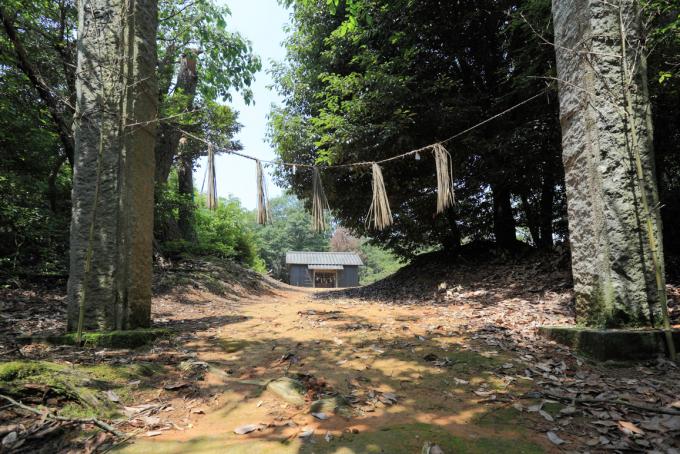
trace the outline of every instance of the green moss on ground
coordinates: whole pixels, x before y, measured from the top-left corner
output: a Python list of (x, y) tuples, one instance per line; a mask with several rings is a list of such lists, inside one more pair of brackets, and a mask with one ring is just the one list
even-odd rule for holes
[(244, 340), (236, 339), (229, 339), (221, 338), (216, 340), (221, 349), (226, 353), (235, 353), (242, 350), (247, 346), (249, 342)]
[[(150, 343), (156, 339), (162, 337), (168, 336), (172, 333), (168, 329), (154, 328), (147, 329), (127, 330), (102, 332), (93, 332), (83, 333), (82, 340), (85, 346), (109, 348), (126, 348), (133, 349)], [(45, 339), (47, 343), (61, 345), (77, 345), (77, 333), (68, 333), (64, 335), (49, 337)]]
[(503, 407), (501, 408), (496, 408), (476, 416), (472, 420), (473, 424), (484, 427), (497, 427), (503, 429), (510, 427), (514, 430), (518, 430), (517, 421), (523, 418), (522, 413), (513, 407)]
[[(452, 436), (446, 429), (438, 426), (420, 423), (388, 427), (374, 432), (365, 432), (354, 435), (346, 435), (330, 443), (328, 452), (347, 453), (414, 453), (421, 452), (424, 443), (428, 442), (439, 445), (444, 452), (461, 453), (488, 453), (492, 452), (505, 453), (543, 453), (543, 448), (520, 437), (469, 438)], [(311, 452), (316, 450), (312, 448), (301, 452)]]
[(136, 453), (161, 453), (165, 454), (194, 453), (208, 454), (217, 453), (239, 454), (243, 453), (312, 454), (370, 454), (375, 453), (406, 454), (421, 453), (424, 444), (428, 442), (439, 445), (444, 453), (480, 454), (485, 453), (532, 454), (544, 453), (541, 447), (520, 437), (470, 438), (455, 437), (442, 427), (420, 423), (386, 427), (380, 430), (363, 432), (358, 434), (346, 434), (327, 442), (323, 441), (323, 430), (314, 435), (316, 443), (301, 443), (298, 439), (289, 442), (257, 440), (233, 440), (236, 444), (231, 444), (223, 437), (203, 437), (184, 442), (162, 441), (151, 442), (140, 440), (133, 445), (121, 447), (120, 452), (131, 454)]
[(92, 366), (73, 366), (45, 361), (11, 361), (0, 363), (0, 392), (20, 398), (32, 392), (25, 385), (39, 385), (51, 394), (64, 399), (66, 403), (58, 412), (64, 416), (79, 417), (91, 417), (96, 416), (106, 418), (118, 416), (118, 408), (104, 393), (109, 390), (114, 391), (123, 403), (131, 398), (128, 383), (133, 380), (145, 380), (162, 371), (162, 366), (146, 363), (140, 363), (129, 365), (113, 365), (103, 364)]

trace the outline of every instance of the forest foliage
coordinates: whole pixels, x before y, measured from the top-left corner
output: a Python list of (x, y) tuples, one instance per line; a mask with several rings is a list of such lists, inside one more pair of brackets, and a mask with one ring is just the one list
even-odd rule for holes
[[(545, 249), (567, 238), (567, 225), (549, 0), (461, 0), (455, 4), (428, 0), (282, 0), (292, 12), (285, 59), (274, 67), (275, 85), (285, 101), (272, 111), (269, 137), (279, 156), (287, 161), (324, 165), (381, 159), (446, 138), (537, 94), (533, 101), (446, 145), (453, 158), (456, 205), (441, 215), (435, 215), (434, 163), (430, 155), (394, 162), (382, 169), (396, 224), (383, 232), (366, 228), (371, 176), (369, 171), (341, 169), (322, 173), (331, 208), (333, 232), (340, 224), (358, 239), (356, 246), (369, 265), (363, 270), (365, 281), (392, 271), (400, 262), (424, 251), (442, 249), (455, 252), (462, 243), (483, 240), (511, 250), (519, 240)], [(315, 234), (309, 228), (310, 173), (281, 169), (275, 179), (293, 193), (272, 200), (273, 224), (256, 226), (252, 214), (233, 199), (225, 199), (216, 213), (207, 212), (196, 192), (202, 183), (193, 181), (193, 169), (208, 147), (191, 136), (215, 142), (223, 150), (240, 150), (238, 113), (227, 104), (235, 93), (252, 101), (251, 82), (262, 65), (247, 39), (232, 30), (228, 9), (213, 0), (164, 0), (159, 2), (158, 67), (160, 118), (156, 155), (155, 251), (171, 254), (186, 252), (218, 254), (282, 277), (284, 251), (295, 249), (332, 250), (331, 233)], [(76, 1), (70, 0), (30, 2), (7, 0), (0, 5), (0, 207), (0, 271), (5, 277), (26, 270), (42, 273), (65, 273), (67, 264), (73, 148), (72, 126), (75, 97)], [(643, 0), (650, 52), (648, 62), (658, 179), (664, 224), (665, 253), (672, 264), (680, 255), (680, 79), (680, 0)]]
[[(431, 157), (423, 155), (421, 161), (410, 158), (390, 163), (382, 170), (396, 224), (383, 232), (368, 229), (365, 221), (370, 201), (371, 174), (360, 169), (342, 169), (326, 172), (324, 182), (331, 207), (341, 224), (406, 258), (431, 247), (455, 252), (462, 243), (477, 240), (493, 242), (505, 249), (514, 249), (519, 238), (537, 247), (549, 247), (568, 238), (561, 144), (550, 0), (463, 0), (452, 4), (438, 1), (388, 0), (290, 0), (293, 22), (286, 45), (288, 58), (275, 69), (278, 90), (286, 101), (272, 111), (270, 138), (282, 159), (323, 165), (379, 160), (445, 139), (540, 93), (536, 99), (446, 144), (454, 163), (456, 206), (439, 216), (434, 215), (436, 181)], [(680, 255), (677, 221), (680, 211), (680, 133), (680, 78), (678, 74), (678, 1), (648, 0), (643, 5), (649, 43), (650, 94), (653, 106), (658, 178), (663, 208), (665, 251), (670, 256)], [(308, 197), (310, 184), (308, 174), (282, 169), (277, 177), (301, 197)]]

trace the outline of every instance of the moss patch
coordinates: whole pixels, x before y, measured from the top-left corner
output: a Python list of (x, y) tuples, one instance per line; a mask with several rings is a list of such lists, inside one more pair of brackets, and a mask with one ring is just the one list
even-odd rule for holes
[(237, 339), (227, 339), (221, 338), (216, 340), (219, 346), (224, 352), (229, 353), (234, 353), (242, 350), (248, 345), (248, 341)]
[(116, 452), (147, 454), (157, 453), (168, 454), (190, 453), (212, 454), (223, 453), (228, 454), (267, 453), (286, 454), (370, 454), (375, 453), (406, 454), (421, 453), (424, 443), (429, 442), (439, 445), (445, 453), (481, 454), (485, 453), (536, 454), (545, 452), (541, 447), (522, 438), (507, 438), (503, 437), (491, 438), (467, 438), (453, 436), (443, 428), (426, 424), (417, 423), (387, 427), (381, 430), (345, 435), (334, 439), (329, 443), (322, 440), (323, 430), (315, 435), (316, 443), (300, 443), (299, 439), (288, 442), (256, 440), (256, 439), (233, 441), (231, 445), (227, 439), (219, 437), (212, 438), (203, 437), (183, 442), (138, 440), (135, 444), (119, 448)]
[(343, 454), (356, 453), (385, 453), (406, 454), (421, 452), (425, 442), (429, 442), (439, 445), (444, 452), (461, 453), (487, 453), (491, 452), (516, 453), (543, 453), (542, 447), (522, 439), (512, 438), (469, 438), (455, 437), (441, 427), (419, 423), (387, 427), (381, 430), (361, 433), (354, 435), (345, 435), (329, 443), (325, 446), (312, 446), (304, 445), (301, 453), (324, 452)]
[(522, 418), (521, 412), (512, 407), (503, 407), (501, 408), (491, 409), (487, 412), (478, 415), (473, 418), (472, 422), (477, 425), (484, 427), (494, 427), (505, 428), (512, 427), (514, 431), (518, 428), (517, 421)]
[[(168, 329), (154, 328), (147, 329), (129, 330), (101, 332), (91, 332), (83, 333), (82, 338), (84, 345), (92, 347), (113, 348), (124, 348), (133, 349), (150, 343), (156, 339), (162, 337), (168, 336), (172, 333)], [(60, 336), (36, 337), (26, 337), (18, 340), (22, 343), (46, 343), (54, 345), (77, 345), (77, 333), (68, 333)]]
[(113, 390), (124, 402), (131, 398), (128, 384), (131, 380), (148, 378), (161, 371), (161, 366), (144, 363), (118, 366), (107, 365), (85, 366), (72, 366), (44, 361), (13, 361), (0, 364), (0, 391), (20, 398), (35, 392), (36, 384), (46, 393), (64, 400), (65, 404), (59, 413), (66, 416), (83, 417), (97, 416), (106, 418), (117, 417), (117, 406), (104, 395), (105, 390)]

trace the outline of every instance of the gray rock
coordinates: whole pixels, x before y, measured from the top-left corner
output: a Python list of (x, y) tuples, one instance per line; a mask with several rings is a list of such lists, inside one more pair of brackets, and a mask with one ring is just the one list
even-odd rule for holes
[(286, 377), (282, 377), (272, 381), (267, 385), (267, 389), (286, 402), (296, 406), (300, 406), (304, 405), (305, 401), (304, 397), (305, 389), (302, 383), (294, 379)]

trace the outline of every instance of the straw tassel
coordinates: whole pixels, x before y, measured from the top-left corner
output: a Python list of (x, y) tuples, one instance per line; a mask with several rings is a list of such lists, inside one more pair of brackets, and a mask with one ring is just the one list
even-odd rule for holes
[(455, 202), (452, 175), (453, 175), (451, 157), (448, 151), (439, 143), (433, 145), (433, 149), (436, 165), (437, 187), (437, 215), (443, 212), (448, 208), (452, 206)]
[(271, 220), (271, 216), (267, 191), (262, 165), (260, 160), (256, 160), (257, 172), (257, 189), (258, 193), (257, 208), (257, 223), (263, 225), (269, 223)]
[(367, 223), (372, 224), (375, 229), (381, 230), (393, 224), (393, 220), (387, 196), (385, 189), (383, 176), (380, 167), (375, 161), (372, 165), (372, 202), (367, 217)]
[(312, 176), (313, 183), (312, 194), (312, 230), (316, 232), (321, 232), (326, 230), (325, 214), (325, 210), (330, 209), (328, 203), (323, 187), (320, 172), (318, 167), (314, 166)]
[(214, 149), (212, 144), (209, 144), (208, 147), (208, 177), (207, 175), (208, 183), (207, 206), (209, 210), (217, 210), (218, 202), (216, 188), (216, 178), (214, 156)]

